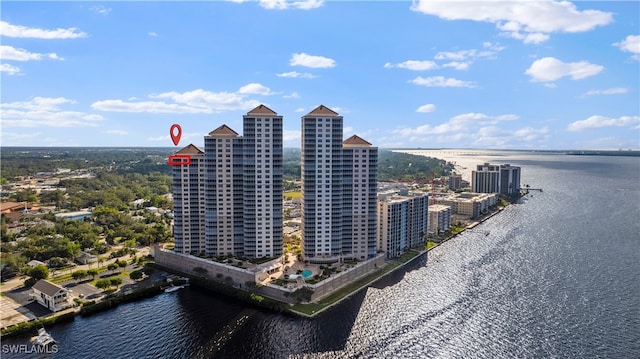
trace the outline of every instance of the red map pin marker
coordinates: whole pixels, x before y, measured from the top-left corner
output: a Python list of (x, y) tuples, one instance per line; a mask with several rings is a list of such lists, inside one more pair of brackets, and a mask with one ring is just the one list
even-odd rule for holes
[(172, 140), (175, 146), (176, 145), (177, 146), (180, 140), (182, 132), (181, 126), (177, 124), (173, 124), (170, 129), (170, 135)]

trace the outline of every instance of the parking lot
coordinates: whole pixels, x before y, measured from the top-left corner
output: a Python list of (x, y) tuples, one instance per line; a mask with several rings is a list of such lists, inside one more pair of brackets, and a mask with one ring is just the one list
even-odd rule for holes
[(18, 323), (28, 321), (37, 317), (31, 311), (21, 304), (8, 297), (0, 296), (0, 308), (3, 308), (0, 312), (0, 326), (4, 327)]

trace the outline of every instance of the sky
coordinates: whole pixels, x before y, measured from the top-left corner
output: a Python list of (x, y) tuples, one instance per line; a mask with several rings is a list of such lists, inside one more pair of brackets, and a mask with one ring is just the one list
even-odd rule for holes
[(262, 103), (284, 117), (284, 147), (300, 147), (300, 118), (322, 103), (344, 117), (344, 138), (356, 134), (380, 148), (455, 148), (557, 150), (568, 149), (640, 149), (640, 1), (406, 1), (238, 0), (234, 1), (163, 2), (58, 2), (2, 1), (0, 17), (0, 67), (1, 73), (0, 136), (1, 146), (76, 146), (173, 147), (168, 130), (175, 123), (183, 129), (178, 149), (191, 143), (202, 147), (205, 135), (224, 123), (242, 134), (242, 116)]

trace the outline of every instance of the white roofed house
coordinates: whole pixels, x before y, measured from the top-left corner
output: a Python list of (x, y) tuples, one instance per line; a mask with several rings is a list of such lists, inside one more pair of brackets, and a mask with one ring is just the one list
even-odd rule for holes
[(40, 279), (32, 288), (32, 297), (39, 303), (53, 312), (59, 311), (68, 307), (71, 306), (71, 296), (69, 290), (56, 284), (43, 279)]

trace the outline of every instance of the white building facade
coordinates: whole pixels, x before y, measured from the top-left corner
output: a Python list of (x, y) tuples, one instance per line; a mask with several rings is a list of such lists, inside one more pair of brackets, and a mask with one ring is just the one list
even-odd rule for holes
[(341, 260), (342, 250), (342, 197), (343, 193), (342, 160), (342, 149), (343, 117), (334, 111), (322, 105), (302, 117), (301, 155), (302, 159), (302, 216), (303, 254), (306, 259), (315, 262), (335, 262)]
[(205, 172), (204, 159), (204, 151), (191, 144), (175, 153), (180, 156), (190, 156), (189, 161), (185, 158), (177, 159), (176, 162), (184, 163), (189, 162), (189, 164), (172, 166), (172, 172), (173, 182), (172, 191), (174, 214), (174, 221), (173, 230), (175, 241), (175, 250), (181, 253), (190, 254), (197, 254), (204, 253), (205, 249), (204, 192), (204, 176)]
[(392, 258), (400, 256), (410, 248), (424, 246), (428, 230), (429, 216), (429, 199), (426, 193), (402, 191), (390, 191), (378, 195), (377, 214), (377, 223), (378, 227), (377, 236), (377, 243), (378, 249), (386, 253), (387, 258)]
[(377, 148), (361, 138), (354, 136), (343, 142), (343, 117), (327, 107), (320, 105), (302, 118), (301, 160), (302, 164), (302, 216), (303, 254), (306, 260), (316, 263), (327, 263), (336, 262), (346, 258), (363, 259), (373, 258), (376, 254), (375, 235), (376, 221), (375, 197), (377, 182)]
[(38, 303), (52, 311), (56, 312), (71, 306), (71, 300), (70, 291), (56, 284), (43, 279), (41, 279), (32, 286), (32, 291), (31, 295)]
[(439, 234), (446, 231), (450, 230), (451, 226), (451, 220), (452, 210), (450, 206), (435, 204), (429, 206), (429, 219), (428, 234)]
[(343, 256), (362, 260), (373, 258), (376, 254), (376, 228), (377, 218), (376, 214), (377, 190), (377, 173), (378, 149), (360, 137), (354, 135), (343, 142)]
[(241, 136), (225, 124), (220, 126), (204, 137), (205, 147), (203, 151), (191, 145), (175, 154), (190, 156), (191, 164), (173, 167), (173, 177), (175, 250), (182, 254), (229, 255), (252, 258), (279, 257), (282, 253), (282, 117), (261, 104), (243, 116), (245, 136)]

